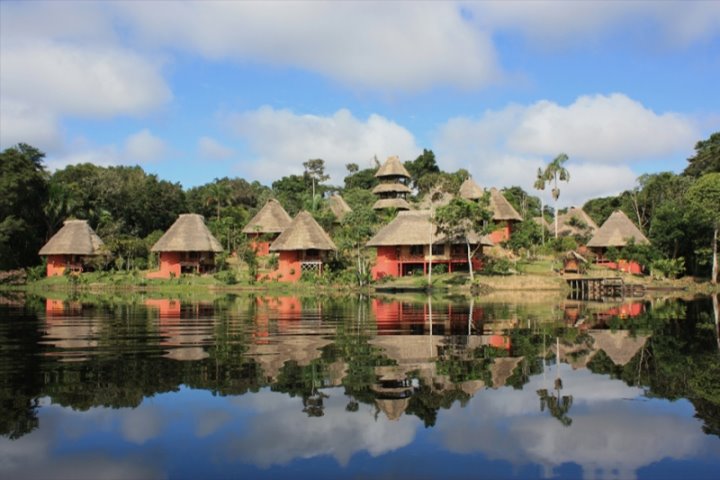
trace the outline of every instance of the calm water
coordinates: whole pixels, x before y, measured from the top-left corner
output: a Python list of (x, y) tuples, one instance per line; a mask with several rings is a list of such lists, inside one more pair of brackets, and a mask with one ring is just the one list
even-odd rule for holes
[(629, 303), (523, 302), (484, 303), (480, 300), (401, 297), (337, 299), (240, 296), (195, 300), (136, 297), (51, 299), (0, 296), (0, 478), (480, 478), (716, 478), (720, 469), (720, 342), (711, 302), (667, 299)]

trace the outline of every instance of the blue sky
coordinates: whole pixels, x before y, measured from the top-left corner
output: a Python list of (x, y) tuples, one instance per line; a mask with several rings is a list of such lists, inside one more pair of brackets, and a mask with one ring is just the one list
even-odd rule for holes
[(45, 150), (50, 169), (76, 163), (141, 165), (148, 171), (189, 188), (228, 175), (269, 183), (286, 174), (301, 172), (304, 160), (323, 157), (334, 182), (341, 184), (347, 162), (369, 167), (375, 155), (381, 160), (393, 154), (407, 161), (430, 147), (444, 170), (468, 169), (481, 186), (520, 185), (530, 190), (536, 170), (562, 151), (570, 156), (571, 183), (561, 188), (561, 203), (567, 205), (631, 188), (638, 174), (663, 170), (682, 171), (695, 143), (720, 129), (720, 2), (511, 1), (507, 2), (63, 2), (0, 2), (0, 147), (26, 142)]

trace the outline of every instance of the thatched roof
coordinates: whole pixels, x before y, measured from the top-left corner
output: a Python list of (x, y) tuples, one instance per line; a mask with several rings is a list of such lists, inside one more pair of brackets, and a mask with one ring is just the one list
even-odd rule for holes
[(63, 227), (39, 250), (39, 255), (98, 255), (102, 253), (103, 242), (89, 225), (86, 220), (65, 220)]
[(410, 210), (410, 205), (405, 199), (401, 198), (387, 198), (385, 199), (380, 199), (376, 201), (372, 208), (376, 210), (380, 209), (384, 209), (393, 208), (400, 210)]
[[(430, 211), (426, 210), (418, 210), (416, 211), (407, 211), (399, 212), (397, 216), (388, 224), (383, 227), (366, 245), (370, 247), (405, 245), (426, 245), (430, 240), (430, 231), (433, 230), (432, 243), (444, 243), (447, 238), (445, 235), (438, 235), (436, 227), (432, 226), (430, 219)], [(492, 241), (486, 236), (481, 236), (475, 234), (470, 236), (470, 241), (475, 244), (480, 242), (484, 245), (493, 245)], [(464, 240), (458, 242), (464, 244)]]
[(340, 195), (335, 194), (329, 197), (328, 201), (329, 207), (332, 212), (335, 216), (338, 221), (342, 221), (345, 216), (353, 210), (351, 208)]
[(474, 200), (481, 199), (484, 195), (484, 190), (471, 178), (467, 178), (462, 184), (459, 190), (459, 195), (465, 199)]
[(378, 408), (380, 410), (384, 413), (390, 421), (398, 421), (409, 405), (409, 398), (404, 398), (400, 399), (376, 399), (375, 401)]
[(595, 331), (590, 333), (594, 341), (594, 348), (598, 350), (603, 350), (613, 362), (615, 365), (622, 366), (626, 365), (638, 352), (646, 343), (648, 336), (642, 335), (631, 336), (627, 331), (621, 331), (613, 332), (606, 329), (601, 331)]
[(606, 220), (587, 244), (588, 247), (621, 247), (626, 245), (630, 239), (634, 239), (636, 244), (649, 244), (650, 242), (645, 236), (622, 211), (617, 210)]
[(544, 217), (540, 216), (538, 217), (533, 217), (533, 219), (532, 220), (542, 228), (546, 229), (547, 231), (551, 230), (551, 226), (550, 225)]
[(504, 386), (511, 375), (519, 363), (522, 361), (523, 357), (501, 357), (499, 358), (495, 358), (492, 365), (490, 366), (490, 370), (492, 378), (493, 388), (497, 389)]
[(318, 250), (337, 250), (337, 247), (329, 236), (315, 220), (309, 212), (301, 211), (292, 222), (278, 237), (270, 246), (270, 251), (280, 251), (303, 250), (313, 249)]
[(249, 222), (243, 229), (242, 232), (247, 234), (256, 233), (281, 233), (293, 220), (276, 199), (270, 199), (263, 207)]
[(388, 176), (389, 177), (401, 177), (410, 178), (411, 176), (397, 156), (390, 156), (382, 166), (378, 170), (374, 176), (379, 178)]
[(576, 251), (572, 250), (572, 251), (567, 252), (564, 257), (566, 259), (571, 260), (573, 259), (583, 263), (588, 263), (587, 259), (586, 259)]
[(522, 221), (522, 218), (519, 214), (503, 195), (502, 193), (495, 188), (490, 188), (490, 207), (493, 213), (493, 220), (500, 221), (513, 220)]
[[(580, 235), (589, 233), (593, 234), (598, 230), (598, 226), (586, 212), (580, 208), (574, 207), (569, 209), (566, 213), (558, 217), (558, 235)], [(587, 225), (586, 230), (570, 224), (578, 222)], [(576, 222), (572, 222), (574, 218)]]
[(392, 193), (410, 193), (411, 189), (405, 185), (398, 183), (381, 183), (374, 187), (372, 191), (373, 194)]
[(220, 252), (223, 250), (220, 244), (208, 229), (205, 224), (203, 216), (196, 214), (180, 214), (177, 220), (155, 244), (151, 250), (154, 252)]

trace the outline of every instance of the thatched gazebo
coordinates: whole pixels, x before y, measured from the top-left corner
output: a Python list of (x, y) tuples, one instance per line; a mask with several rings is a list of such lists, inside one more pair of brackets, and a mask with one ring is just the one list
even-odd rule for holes
[(279, 252), (279, 269), (270, 276), (284, 282), (297, 282), (304, 271), (321, 274), (329, 252), (338, 250), (336, 246), (330, 237), (308, 212), (302, 210), (270, 246), (270, 252)]
[[(433, 265), (442, 264), (447, 265), (448, 271), (467, 270), (467, 248), (464, 239), (450, 239), (443, 235), (438, 234), (436, 226), (431, 223), (429, 210), (401, 211), (393, 220), (378, 231), (376, 235), (367, 242), (366, 246), (378, 249), (376, 263), (372, 269), (373, 279), (389, 276), (397, 277), (406, 275), (416, 271), (426, 274), (431, 260)], [(469, 238), (472, 247), (493, 246), (492, 241), (487, 237), (474, 234)], [(479, 270), (482, 265), (481, 259), (482, 249), (480, 248), (471, 260), (473, 270)], [(432, 242), (432, 256), (429, 246)]]
[(89, 225), (86, 220), (71, 219), (65, 221), (62, 228), (52, 236), (39, 252), (39, 255), (47, 257), (47, 277), (63, 275), (66, 270), (75, 273), (80, 273), (88, 266), (88, 260), (103, 254), (104, 243)]
[(328, 204), (330, 209), (336, 218), (337, 222), (342, 222), (344, 218), (347, 214), (352, 212), (352, 209), (346, 202), (339, 194), (334, 194), (328, 198)]
[(485, 193), (483, 189), (471, 178), (467, 178), (460, 187), (459, 191), (459, 195), (463, 198), (470, 200), (478, 200), (483, 197)]
[(223, 250), (220, 244), (208, 229), (205, 224), (203, 216), (196, 214), (180, 214), (177, 220), (155, 244), (150, 251), (159, 253), (160, 259), (160, 271), (148, 273), (148, 278), (167, 278), (178, 277), (183, 273), (204, 273), (214, 269), (214, 256)]
[(381, 209), (394, 208), (400, 210), (409, 210), (410, 206), (407, 202), (405, 198), (411, 191), (407, 185), (411, 177), (409, 173), (397, 156), (391, 156), (386, 161), (378, 170), (374, 175), (380, 182), (371, 192), (379, 197), (372, 209)]
[(634, 262), (626, 262), (621, 260), (616, 263), (607, 261), (604, 256), (608, 248), (614, 248), (621, 250), (625, 247), (632, 241), (637, 245), (646, 245), (650, 244), (649, 240), (627, 216), (623, 211), (617, 210), (605, 221), (588, 243), (587, 246), (590, 250), (597, 254), (597, 261), (606, 265), (611, 268), (638, 274), (642, 272), (642, 266)]
[(270, 244), (291, 224), (292, 219), (279, 202), (274, 199), (270, 199), (263, 207), (248, 223), (241, 231), (251, 239), (252, 245), (258, 256), (265, 256), (269, 254), (269, 250)]

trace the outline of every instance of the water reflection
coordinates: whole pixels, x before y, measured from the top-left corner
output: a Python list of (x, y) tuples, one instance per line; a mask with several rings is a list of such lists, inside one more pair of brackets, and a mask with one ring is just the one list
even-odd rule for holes
[[(52, 465), (80, 468), (76, 462), (86, 461), (83, 471), (90, 477), (95, 463), (128, 478), (137, 472), (124, 471), (108, 460), (131, 456), (140, 476), (192, 476), (182, 453), (205, 452), (206, 461), (198, 461), (198, 476), (227, 476), (229, 465), (251, 475), (272, 476), (293, 462), (320, 462), (329, 455), (341, 466), (340, 476), (383, 474), (386, 455), (398, 461), (419, 456), (428, 445), (436, 445), (439, 465), (463, 464), (455, 455), (473, 456), (475, 462), (499, 461), (502, 476), (641, 476), (657, 462), (692, 459), (698, 474), (717, 468), (720, 439), (718, 327), (711, 301), (646, 300), (612, 304), (564, 301), (557, 303), (486, 303), (478, 300), (431, 298), (309, 298), (242, 295), (202, 299), (136, 297), (128, 300), (113, 298), (33, 299), (0, 301), (0, 399), (3, 407), (0, 416), (0, 476), (19, 475), (25, 452), (34, 452), (44, 459), (34, 465), (36, 477), (53, 476)], [(467, 476), (468, 471), (449, 471), (417, 461), (398, 476)], [(180, 448), (176, 443), (187, 433), (193, 438)], [(149, 456), (139, 447), (155, 449), (159, 455)]]

